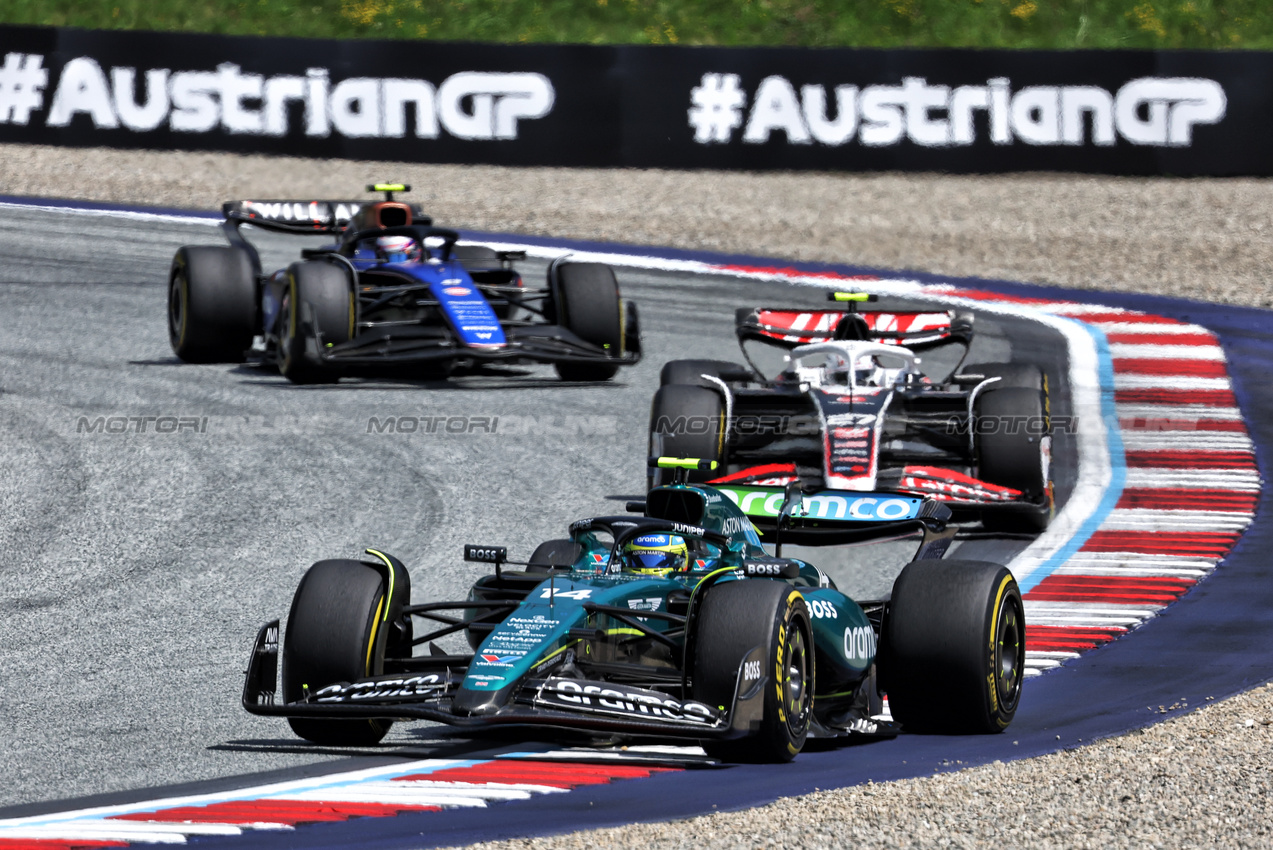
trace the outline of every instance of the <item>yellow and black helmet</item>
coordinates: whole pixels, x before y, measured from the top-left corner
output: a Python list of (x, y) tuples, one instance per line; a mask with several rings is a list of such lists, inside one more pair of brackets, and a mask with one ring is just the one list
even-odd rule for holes
[(685, 539), (677, 535), (661, 532), (639, 535), (623, 545), (622, 564), (624, 572), (656, 576), (665, 576), (671, 573), (688, 571), (689, 565), (689, 551)]

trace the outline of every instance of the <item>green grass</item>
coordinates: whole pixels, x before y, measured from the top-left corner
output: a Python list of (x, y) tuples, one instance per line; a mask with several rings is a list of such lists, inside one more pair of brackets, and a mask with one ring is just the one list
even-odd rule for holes
[(395, 38), (499, 42), (900, 47), (1137, 48), (1273, 48), (1273, 2), (1269, 0), (847, 0), (387, 0), (0, 0), (0, 22), (108, 29), (166, 30), (285, 36)]

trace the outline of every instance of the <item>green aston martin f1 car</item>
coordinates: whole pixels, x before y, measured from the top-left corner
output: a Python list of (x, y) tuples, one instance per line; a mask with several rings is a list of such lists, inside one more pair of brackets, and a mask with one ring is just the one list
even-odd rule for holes
[[(424, 719), (461, 727), (526, 726), (539, 737), (560, 729), (612, 738), (690, 739), (723, 760), (784, 761), (795, 757), (809, 737), (890, 737), (909, 729), (972, 733), (999, 732), (1011, 723), (1020, 697), (1025, 627), (1021, 596), (1009, 571), (998, 564), (941, 559), (954, 534), (947, 508), (931, 500), (894, 493), (802, 493), (794, 488), (689, 486), (680, 473), (672, 484), (652, 489), (644, 502), (629, 503), (629, 515), (586, 518), (571, 524), (568, 538), (546, 542), (525, 562), (509, 561), (505, 547), (466, 545), (465, 559), (494, 565), (462, 601), (411, 604), (409, 573), (399, 560), (372, 549), (365, 560), (320, 560), (305, 574), (295, 594), (282, 643), (281, 697), (279, 693), (279, 621), (261, 627), (247, 673), (242, 703), (251, 713), (286, 717), (299, 736), (323, 745), (364, 745), (380, 741), (394, 720)], [(769, 553), (761, 538), (774, 544), (833, 545), (912, 534), (920, 541), (915, 560), (903, 567), (889, 599), (853, 601), (813, 563)], [(473, 652), (448, 654), (435, 642), (462, 632)], [(662, 468), (696, 469), (710, 461), (661, 458)]]

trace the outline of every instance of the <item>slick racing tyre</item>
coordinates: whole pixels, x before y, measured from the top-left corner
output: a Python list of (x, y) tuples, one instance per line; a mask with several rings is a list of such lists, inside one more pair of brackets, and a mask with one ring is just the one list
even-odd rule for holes
[(234, 247), (222, 246), (186, 246), (176, 251), (170, 271), (168, 297), (168, 322), (170, 342), (174, 353), (183, 361), (195, 363), (225, 363), (242, 362), (257, 330), (257, 298), (254, 272), (247, 253)]
[[(282, 685), (284, 701), (292, 702), (336, 682), (349, 682), (381, 674), (390, 632), (396, 620), (387, 609), (400, 606), (390, 605), (382, 572), (374, 567), (355, 560), (328, 560), (315, 563), (303, 577), (294, 596), (287, 623), (283, 648)], [(341, 720), (288, 718), (294, 733), (316, 744), (331, 746), (366, 746), (380, 742), (393, 723), (388, 720)]]
[(582, 547), (571, 539), (559, 539), (543, 542), (535, 549), (530, 558), (526, 569), (527, 573), (547, 573), (570, 570), (582, 553)]
[(299, 384), (336, 381), (336, 373), (322, 365), (314, 352), (348, 341), (354, 333), (354, 295), (347, 272), (336, 264), (320, 261), (303, 261), (292, 264), (288, 270), (288, 286), (278, 328), (280, 372), (291, 381)]
[(1037, 533), (1046, 529), (1053, 514), (1053, 489), (1051, 475), (1051, 436), (1046, 392), (1025, 387), (984, 390), (974, 401), (975, 445), (979, 477), (984, 481), (1020, 490), (1032, 504), (1020, 505), (1020, 510), (991, 510), (982, 512), (983, 526), (989, 530)]
[(1045, 374), (1037, 365), (1022, 363), (986, 363), (967, 366), (961, 371), (983, 375), (987, 378), (999, 378), (999, 380), (986, 386), (986, 390), (1008, 388), (1012, 387), (1032, 389), (1041, 392), (1046, 392), (1047, 386)]
[[(452, 245), (450, 257), (459, 261), (466, 270), (477, 272), (500, 269), (501, 265), (497, 252), (493, 249), (484, 245)], [(511, 305), (504, 303), (490, 305), (497, 317), (502, 320), (508, 318), (512, 310)]]
[[(723, 398), (718, 390), (689, 384), (669, 384), (656, 391), (651, 404), (649, 431), (649, 457), (692, 458), (724, 462), (726, 429), (727, 425)], [(719, 465), (716, 471), (689, 470), (688, 480), (696, 483), (710, 480), (724, 474), (724, 469)], [(672, 470), (655, 469), (650, 472), (649, 487), (653, 487), (672, 482)]]
[(740, 364), (724, 361), (700, 359), (670, 361), (664, 364), (660, 372), (660, 386), (679, 384), (700, 386), (712, 388), (716, 386), (713, 382), (704, 377), (704, 375), (730, 382), (752, 380), (754, 376), (752, 370)]
[(497, 252), (493, 249), (483, 245), (453, 245), (451, 251), (451, 258), (460, 261), (465, 268), (472, 268), (476, 270), (501, 268)]
[[(565, 263), (557, 269), (556, 305), (559, 324), (583, 340), (604, 349), (614, 359), (624, 354), (624, 320), (617, 283), (612, 268), (601, 263)], [(618, 366), (604, 363), (555, 363), (556, 371), (564, 381), (606, 381), (618, 372)]]
[(882, 632), (879, 674), (893, 716), (908, 731), (968, 734), (1000, 732), (1011, 723), (1020, 699), (1025, 649), (1025, 620), (1020, 592), (1009, 570), (997, 564), (975, 561), (924, 560), (909, 563), (896, 579)]
[(813, 642), (808, 609), (802, 595), (784, 582), (760, 579), (723, 582), (707, 589), (694, 628), (692, 698), (711, 706), (732, 710), (741, 662), (755, 647), (762, 647), (763, 717), (758, 733), (740, 740), (703, 742), (709, 755), (726, 761), (767, 763), (791, 761), (801, 750), (806, 740), (812, 714), (815, 675)]

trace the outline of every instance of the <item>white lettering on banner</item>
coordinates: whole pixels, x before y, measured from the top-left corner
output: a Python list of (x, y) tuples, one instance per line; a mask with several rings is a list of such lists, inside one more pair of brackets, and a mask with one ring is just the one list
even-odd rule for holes
[[(516, 139), (518, 120), (539, 118), (547, 115), (553, 106), (555, 94), (550, 81), (544, 75), (529, 73), (487, 73), (463, 72), (450, 76), (438, 89), (438, 111), (443, 124), (451, 134), (463, 139)], [(463, 106), (465, 99), (471, 99), (471, 112), (465, 112)]]
[(0, 123), (11, 123), (17, 125), (28, 125), (31, 111), (43, 109), (44, 89), (48, 80), (48, 71), (42, 67), (43, 56), (14, 53), (6, 54), (4, 63), (0, 68)]
[(136, 74), (133, 68), (117, 67), (112, 69), (111, 82), (114, 108), (121, 124), (133, 131), (150, 131), (158, 127), (168, 115), (170, 105), (168, 93), (168, 81), (169, 71), (165, 69), (153, 69), (146, 72), (144, 85), (145, 97), (139, 102), (134, 95)]
[(64, 67), (47, 121), (47, 126), (61, 127), (67, 125), (74, 114), (81, 111), (90, 115), (96, 128), (116, 128), (119, 122), (111, 105), (107, 80), (97, 63), (85, 56), (68, 61)]
[[(540, 73), (456, 72), (438, 85), (419, 79), (355, 77), (333, 82), (326, 68), (307, 68), (305, 76), (245, 74), (238, 64), (222, 63), (213, 71), (181, 71), (112, 66), (108, 72), (92, 57), (77, 57), (63, 65), (49, 108), (46, 126), (67, 127), (77, 116), (86, 115), (97, 129), (123, 128), (142, 133), (166, 126), (179, 133), (207, 133), (219, 128), (228, 133), (283, 137), (290, 132), (289, 104), (304, 104), (304, 133), (310, 137), (385, 138), (438, 138), (441, 132), (466, 140), (512, 140), (518, 138), (519, 122), (547, 117), (556, 102), (552, 82)], [(0, 69), (0, 123), (27, 124), (32, 111), (43, 110), (48, 76), (43, 56), (9, 53)]]
[(1193, 78), (1140, 78), (1129, 81), (1114, 93), (1097, 86), (1027, 86), (1013, 92), (1008, 78), (991, 78), (983, 87), (930, 85), (924, 77), (904, 77), (901, 85), (835, 86), (834, 118), (829, 115), (826, 89), (820, 85), (804, 85), (798, 91), (789, 79), (774, 74), (761, 80), (748, 108), (747, 93), (739, 87), (739, 75), (707, 73), (691, 92), (690, 125), (699, 144), (730, 143), (735, 129), (745, 124), (741, 139), (744, 144), (765, 144), (777, 137), (790, 144), (840, 146), (854, 139), (866, 147), (888, 147), (906, 141), (924, 147), (970, 146), (977, 141), (977, 115), (984, 116), (993, 145), (1020, 143), (1038, 146), (1113, 146), (1118, 138), (1135, 145), (1184, 148), (1192, 144), (1194, 126), (1219, 123), (1226, 115), (1227, 96), (1217, 81)]

